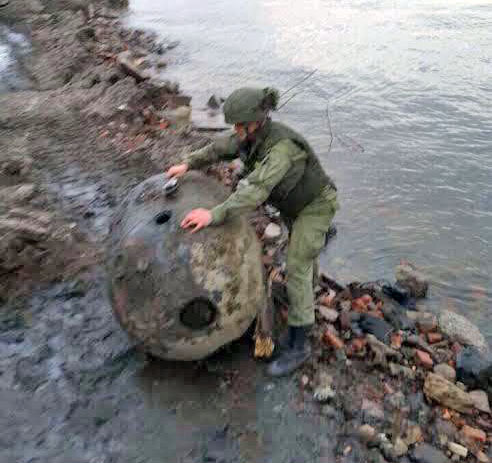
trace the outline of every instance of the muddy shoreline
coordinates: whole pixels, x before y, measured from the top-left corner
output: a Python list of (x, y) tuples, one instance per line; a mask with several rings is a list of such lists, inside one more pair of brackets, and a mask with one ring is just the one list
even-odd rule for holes
[[(368, 362), (389, 353), (376, 342), (359, 350), (355, 326), (342, 326), (342, 300), (350, 300), (351, 322), (356, 322), (354, 303), (362, 294), (339, 294), (332, 308), (339, 316), (329, 322), (319, 310), (315, 336), (317, 351), (312, 363), (291, 378), (273, 382), (264, 376), (262, 363), (253, 361), (251, 340), (242, 339), (202, 363), (173, 363), (148, 358), (131, 345), (112, 315), (106, 292), (103, 262), (110, 220), (115, 208), (132, 187), (174, 162), (183, 150), (201, 147), (208, 138), (188, 126), (172, 108), (179, 104), (179, 85), (159, 78), (165, 66), (165, 49), (176, 44), (162, 43), (152, 34), (124, 29), (118, 19), (118, 8), (126, 6), (113, 1), (86, 4), (68, 0), (14, 1), (0, 11), (0, 22), (24, 32), (31, 42), (32, 52), (18, 63), (30, 83), (30, 89), (0, 94), (0, 225), (2, 234), (0, 312), (0, 394), (2, 399), (0, 460), (20, 462), (197, 462), (327, 462), (442, 461), (453, 456), (448, 442), (466, 444), (468, 461), (489, 458), (492, 423), (488, 412), (474, 410), (469, 416), (425, 398), (422, 389), (427, 374), (424, 365), (414, 363), (415, 345), (400, 355), (405, 366), (416, 373), (412, 379), (388, 373), (388, 365)], [(464, 425), (484, 429), (486, 441), (462, 439)], [(443, 351), (450, 352), (454, 341), (444, 336)], [(430, 451), (418, 445), (423, 441), (433, 445)]]

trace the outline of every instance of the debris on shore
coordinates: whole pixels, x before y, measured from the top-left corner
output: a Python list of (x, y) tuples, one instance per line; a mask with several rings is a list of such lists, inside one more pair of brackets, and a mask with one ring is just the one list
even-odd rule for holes
[[(0, 243), (1, 304), (14, 302), (19, 306), (34, 287), (76, 279), (90, 268), (89, 284), (99, 284), (111, 212), (133, 186), (177, 161), (181, 151), (202, 147), (210, 138), (194, 130), (190, 98), (180, 93), (178, 84), (160, 78), (168, 63), (162, 56), (177, 44), (159, 42), (153, 33), (123, 28), (118, 18), (118, 2), (62, 2), (33, 1), (3, 3), (2, 13), (12, 22), (29, 19), (33, 45), (33, 56), (23, 65), (32, 82), (31, 90), (0, 96)], [(489, 406), (492, 398), (492, 363), (488, 344), (477, 328), (456, 312), (430, 313), (417, 300), (426, 296), (429, 286), (425, 277), (409, 262), (400, 263), (394, 281), (341, 284), (322, 274), (316, 288), (316, 324), (312, 333), (315, 355), (298, 375), (301, 401), (294, 404), (301, 411), (311, 401), (317, 402), (317, 415), (336, 424), (337, 461), (438, 463), (452, 461), (491, 462), (492, 419)], [(107, 398), (114, 377), (102, 379), (109, 363), (116, 372), (124, 362), (123, 338), (88, 298), (84, 305), (69, 301), (85, 292), (76, 285), (54, 292), (71, 319), (55, 304), (29, 337), (30, 350), (23, 345), (29, 317), (2, 315), (0, 333), (10, 355), (1, 362), (1, 389), (16, 391), (23, 401), (40, 392), (50, 414), (56, 415), (60, 428), (45, 425), (36, 435), (16, 436), (18, 453), (39, 442), (54, 446), (45, 455), (50, 462), (64, 445), (55, 438), (65, 426), (89, 431), (75, 443), (89, 455), (76, 461), (116, 461), (114, 454), (101, 456), (109, 441), (119, 456), (125, 452), (127, 417), (139, 421), (117, 399), (128, 383), (124, 377)], [(271, 283), (277, 322), (285, 323), (288, 305), (285, 293), (285, 252), (288, 234), (276, 211), (264, 206), (251, 220), (263, 245), (263, 264)], [(238, 165), (231, 162), (208, 170), (231, 189), (237, 184)], [(119, 413), (123, 417), (120, 434), (112, 435), (111, 422)], [(97, 457), (87, 450), (96, 435), (98, 440)], [(218, 96), (209, 101), (210, 110), (217, 110), (222, 102)], [(12, 413), (16, 423), (23, 420), (16, 409)], [(71, 336), (58, 337), (61, 325)], [(138, 389), (130, 400), (140, 405)], [(41, 296), (39, 306), (51, 305)], [(97, 399), (108, 406), (101, 411)], [(220, 120), (213, 130), (223, 130)], [(122, 408), (113, 413), (115, 403)]]

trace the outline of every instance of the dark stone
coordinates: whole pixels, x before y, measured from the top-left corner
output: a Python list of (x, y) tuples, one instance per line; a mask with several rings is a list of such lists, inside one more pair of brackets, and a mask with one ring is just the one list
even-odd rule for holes
[(422, 463), (450, 463), (450, 461), (445, 454), (441, 451), (437, 449), (426, 443), (424, 443), (415, 447), (410, 454), (410, 458), (413, 462)]
[(212, 95), (209, 99), (207, 103), (207, 106), (212, 109), (219, 109), (221, 104), (220, 100), (216, 95)]
[(359, 325), (362, 330), (367, 333), (372, 334), (379, 340), (383, 342), (388, 342), (390, 335), (393, 331), (393, 327), (389, 323), (382, 319), (368, 315), (369, 314), (362, 314), (361, 319), (359, 322)]
[(410, 417), (413, 421), (417, 422), (422, 425), (426, 425), (430, 411), (430, 407), (426, 404), (423, 393), (421, 391), (413, 393), (407, 395), (407, 400), (410, 407)]
[(492, 391), (492, 364), (491, 360), (486, 358), (481, 352), (474, 347), (468, 346), (461, 349), (457, 356), (456, 365), (457, 380), (463, 383), (472, 389), (481, 389), (486, 390), (490, 394)]
[(416, 322), (408, 317), (406, 313), (407, 310), (403, 307), (397, 306), (393, 303), (389, 311), (387, 306), (387, 302), (385, 302), (385, 306), (383, 306), (383, 313), (386, 320), (397, 330), (411, 331), (415, 331), (416, 327)]

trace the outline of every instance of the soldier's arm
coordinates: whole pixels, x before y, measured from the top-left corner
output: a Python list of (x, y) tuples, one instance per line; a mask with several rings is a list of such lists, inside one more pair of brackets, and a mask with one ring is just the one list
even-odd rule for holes
[(227, 217), (241, 214), (254, 209), (266, 200), (275, 186), (281, 181), (292, 165), (293, 159), (297, 159), (304, 152), (290, 140), (282, 140), (272, 147), (270, 151), (257, 168), (248, 176), (240, 182), (236, 191), (230, 195), (228, 199), (211, 210), (212, 216), (212, 224), (217, 225), (222, 223)]
[(187, 155), (183, 161), (188, 165), (189, 169), (199, 169), (222, 160), (232, 160), (238, 156), (238, 139), (236, 134), (232, 131), (216, 139), (211, 143), (206, 146)]

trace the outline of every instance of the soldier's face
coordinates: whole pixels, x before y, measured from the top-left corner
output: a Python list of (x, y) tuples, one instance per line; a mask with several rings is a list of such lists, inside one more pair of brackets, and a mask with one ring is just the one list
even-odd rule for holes
[(254, 140), (255, 133), (259, 126), (259, 122), (250, 122), (246, 123), (236, 123), (234, 126), (236, 132), (241, 141), (245, 141), (246, 139), (250, 140)]

